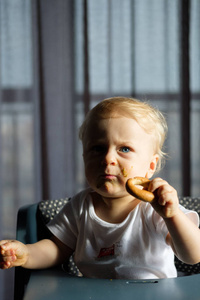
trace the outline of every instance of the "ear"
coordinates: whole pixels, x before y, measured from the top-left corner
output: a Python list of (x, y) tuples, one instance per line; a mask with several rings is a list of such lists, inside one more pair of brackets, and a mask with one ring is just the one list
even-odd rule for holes
[(152, 158), (149, 165), (149, 169), (146, 174), (145, 177), (147, 178), (151, 178), (155, 172), (158, 160), (159, 160), (159, 157), (156, 153)]

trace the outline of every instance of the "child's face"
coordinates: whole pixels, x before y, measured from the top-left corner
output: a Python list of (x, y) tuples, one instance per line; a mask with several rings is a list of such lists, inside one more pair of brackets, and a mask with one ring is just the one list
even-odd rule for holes
[(125, 184), (128, 178), (131, 178), (135, 176), (151, 177), (155, 170), (158, 156), (154, 155), (153, 144), (153, 137), (145, 132), (134, 119), (123, 117), (117, 118), (103, 119), (91, 122), (86, 132), (83, 142), (83, 153), (86, 177), (89, 184), (95, 191), (104, 197), (122, 197), (127, 195)]

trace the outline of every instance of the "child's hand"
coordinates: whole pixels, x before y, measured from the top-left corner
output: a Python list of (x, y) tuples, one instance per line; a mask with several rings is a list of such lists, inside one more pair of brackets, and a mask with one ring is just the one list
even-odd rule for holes
[(156, 194), (156, 199), (151, 203), (153, 207), (157, 212), (158, 214), (164, 218), (170, 218), (176, 215), (179, 209), (179, 203), (178, 196), (176, 190), (165, 181), (160, 178), (156, 178), (151, 181), (148, 190)]
[(28, 258), (28, 250), (27, 246), (22, 243), (18, 241), (8, 240), (4, 240), (0, 241), (0, 268), (3, 269), (7, 269), (18, 266), (21, 266), (25, 264)]

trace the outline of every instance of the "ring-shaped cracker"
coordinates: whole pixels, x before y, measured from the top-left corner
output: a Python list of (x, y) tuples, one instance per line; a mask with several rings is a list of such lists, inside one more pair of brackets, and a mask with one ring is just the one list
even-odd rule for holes
[(127, 180), (126, 184), (126, 188), (129, 193), (138, 199), (139, 199), (146, 202), (151, 202), (155, 199), (155, 195), (153, 193), (149, 191), (144, 189), (140, 189), (135, 186), (135, 185), (139, 185), (145, 187), (143, 188), (148, 188), (149, 185), (151, 181), (147, 178), (141, 177), (135, 177)]

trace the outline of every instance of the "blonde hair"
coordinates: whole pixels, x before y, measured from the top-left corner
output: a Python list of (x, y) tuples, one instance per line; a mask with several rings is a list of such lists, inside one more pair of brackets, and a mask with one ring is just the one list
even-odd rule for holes
[(144, 129), (146, 133), (151, 134), (155, 141), (155, 153), (153, 154), (158, 154), (159, 158), (156, 171), (159, 171), (162, 167), (164, 165), (166, 154), (162, 151), (168, 128), (165, 118), (161, 112), (157, 109), (149, 104), (150, 103), (140, 101), (136, 99), (125, 97), (112, 97), (104, 100), (100, 102), (92, 109), (88, 113), (79, 131), (79, 138), (83, 141), (87, 127), (92, 120), (100, 119), (115, 118), (123, 116), (124, 117), (133, 118)]

